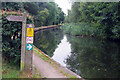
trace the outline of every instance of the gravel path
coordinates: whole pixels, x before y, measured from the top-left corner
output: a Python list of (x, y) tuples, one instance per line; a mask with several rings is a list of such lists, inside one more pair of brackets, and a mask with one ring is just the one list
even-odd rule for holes
[(38, 71), (39, 71), (41, 76), (43, 77), (50, 78), (68, 78), (66, 76), (59, 72), (61, 71), (58, 70), (49, 63), (41, 59), (37, 54), (33, 54), (33, 63)]

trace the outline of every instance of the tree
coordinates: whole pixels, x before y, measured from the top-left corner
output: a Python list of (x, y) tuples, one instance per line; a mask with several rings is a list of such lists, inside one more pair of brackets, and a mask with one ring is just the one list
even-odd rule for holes
[(97, 31), (95, 32), (100, 31), (101, 31), (100, 35), (101, 33), (105, 34), (103, 36), (108, 39), (120, 39), (120, 26), (119, 28), (120, 22), (119, 23), (120, 18), (119, 12), (120, 12), (119, 8), (120, 6), (120, 2), (111, 2), (113, 3), (109, 2), (74, 2), (72, 6), (71, 12), (70, 10), (67, 17), (66, 16), (66, 20), (67, 22), (82, 23), (88, 23), (93, 25), (92, 27)]
[(38, 13), (39, 8), (37, 4), (38, 3), (34, 3), (26, 2), (24, 4), (24, 9), (33, 15), (37, 15)]
[(35, 15), (34, 23), (35, 21), (35, 26), (39, 27), (45, 25), (46, 18), (49, 16), (49, 12), (48, 9), (45, 8), (43, 11), (42, 9), (36, 17)]

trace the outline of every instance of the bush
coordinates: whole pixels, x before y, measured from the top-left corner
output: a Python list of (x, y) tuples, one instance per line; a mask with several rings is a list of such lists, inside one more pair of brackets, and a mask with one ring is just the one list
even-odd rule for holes
[[(3, 42), (2, 40), (3, 46), (2, 48), (3, 52), (2, 51), (3, 56), (7, 57), (7, 59), (8, 59), (10, 63), (18, 63), (16, 64), (20, 63), (21, 51), (21, 40), (22, 26), (22, 22), (10, 21), (9, 21), (5, 18), (9, 15), (12, 15), (10, 14), (3, 13), (2, 18), (2, 29), (3, 27), (2, 32), (2, 36)], [(29, 18), (27, 23), (31, 23), (32, 19), (31, 21)]]
[(69, 23), (71, 24), (66, 23), (63, 27), (65, 33), (67, 33), (73, 35), (77, 35), (75, 36), (79, 35), (83, 35), (96, 36), (103, 36), (104, 34), (101, 29), (97, 29), (97, 26), (96, 28), (94, 24), (82, 23)]

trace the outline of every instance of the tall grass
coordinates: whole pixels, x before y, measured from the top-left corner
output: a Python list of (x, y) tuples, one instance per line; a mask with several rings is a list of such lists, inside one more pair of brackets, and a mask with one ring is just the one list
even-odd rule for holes
[(66, 23), (63, 25), (63, 29), (65, 33), (72, 35), (79, 36), (83, 35), (84, 36), (103, 36), (104, 34), (101, 29), (97, 29), (99, 28), (97, 27), (93, 24), (83, 23)]
[(2, 78), (17, 78), (20, 74), (20, 72), (17, 66), (13, 66), (12, 64), (4, 62), (2, 65)]

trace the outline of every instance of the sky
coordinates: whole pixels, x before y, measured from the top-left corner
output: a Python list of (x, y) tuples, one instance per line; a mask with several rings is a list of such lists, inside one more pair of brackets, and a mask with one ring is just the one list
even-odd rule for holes
[(56, 2), (61, 9), (62, 7), (62, 11), (67, 15), (68, 13), (68, 9), (71, 9), (71, 5), (68, 0), (55, 0), (55, 4)]

